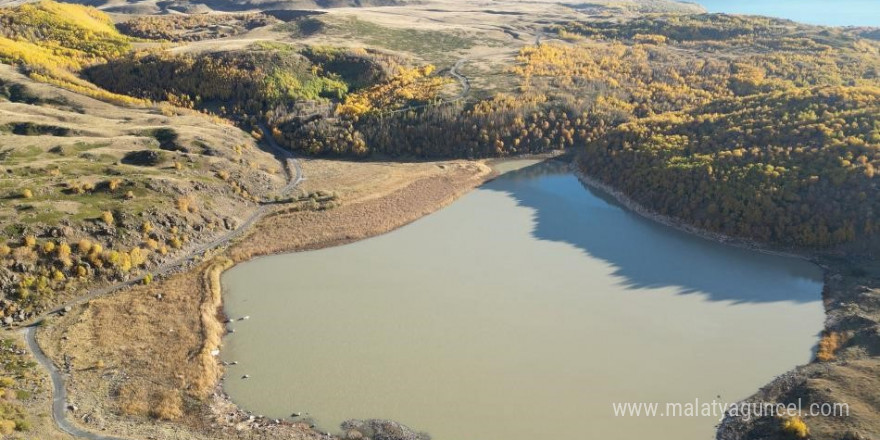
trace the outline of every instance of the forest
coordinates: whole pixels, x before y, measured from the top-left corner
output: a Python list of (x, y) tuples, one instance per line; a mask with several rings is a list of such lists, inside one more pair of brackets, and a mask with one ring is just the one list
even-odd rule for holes
[(245, 14), (216, 14), (145, 16), (139, 16), (118, 24), (116, 27), (124, 34), (135, 38), (175, 42), (222, 38), (237, 35), (252, 29), (269, 25), (279, 22), (272, 17), (261, 13), (249, 13)]
[(57, 85), (82, 94), (115, 103), (142, 105), (146, 103), (125, 95), (110, 93), (81, 78), (78, 72), (85, 67), (105, 62), (129, 52), (131, 48), (130, 39), (119, 33), (108, 16), (93, 8), (42, 0), (35, 3), (26, 3), (14, 8), (0, 8), (0, 62), (18, 66), (33, 79)]
[(588, 143), (579, 164), (588, 174), (623, 191), (638, 202), (662, 214), (681, 219), (707, 230), (759, 241), (811, 247), (839, 244), (878, 232), (875, 213), (880, 213), (880, 200), (874, 178), (880, 162), (880, 88), (817, 87), (792, 91), (721, 100), (680, 114), (664, 114), (623, 124), (596, 141)]

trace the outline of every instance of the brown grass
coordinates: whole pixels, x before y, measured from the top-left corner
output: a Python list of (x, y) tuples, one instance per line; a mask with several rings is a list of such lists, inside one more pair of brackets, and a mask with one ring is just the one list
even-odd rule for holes
[(117, 398), (119, 406), (119, 410), (121, 414), (132, 416), (146, 416), (149, 412), (149, 407), (147, 390), (143, 387), (135, 386), (131, 384), (126, 384), (119, 387)]
[(183, 400), (179, 391), (177, 390), (164, 389), (159, 391), (155, 400), (157, 401), (156, 406), (152, 409), (151, 414), (154, 417), (161, 420), (172, 421), (180, 419), (183, 415)]
[(196, 372), (193, 385), (193, 393), (197, 396), (203, 398), (208, 396), (213, 390), (223, 373), (222, 369), (211, 352), (220, 348), (225, 329), (217, 317), (222, 305), (222, 287), (220, 277), (222, 272), (234, 265), (231, 259), (218, 256), (203, 273), (203, 299), (199, 308), (200, 313), (202, 340), (202, 346), (197, 356), (197, 361), (200, 371)]
[[(426, 168), (421, 164), (410, 164), (413, 168), (407, 182), (405, 173), (398, 169), (399, 176), (382, 175), (388, 182), (369, 191), (354, 185), (347, 187), (348, 182), (356, 178), (347, 173), (341, 180), (346, 183), (339, 192), (343, 202), (341, 206), (327, 211), (303, 211), (287, 213), (280, 213), (257, 225), (253, 234), (229, 251), (230, 258), (239, 263), (255, 256), (295, 250), (313, 249), (341, 244), (380, 234), (413, 221), (446, 205), (484, 181), (491, 173), (490, 168), (483, 164), (471, 162), (442, 163), (442, 168), (436, 164), (428, 164), (430, 168)], [(333, 171), (315, 169), (316, 174), (334, 174)], [(329, 168), (336, 164), (321, 163), (320, 167)], [(366, 179), (359, 185), (371, 185), (370, 180)], [(350, 164), (339, 164), (343, 168), (348, 168)], [(311, 175), (307, 164), (306, 175)], [(333, 185), (334, 192), (339, 187)], [(382, 194), (376, 198), (372, 194)]]

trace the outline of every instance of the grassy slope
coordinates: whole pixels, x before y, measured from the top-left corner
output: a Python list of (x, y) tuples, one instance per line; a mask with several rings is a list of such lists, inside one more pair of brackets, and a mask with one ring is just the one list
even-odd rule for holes
[[(45, 1), (0, 11), (3, 38), (0, 42), (0, 59), (19, 67), (0, 66), (0, 155), (3, 161), (4, 178), (0, 186), (4, 201), (0, 207), (0, 292), (8, 301), (0, 309), (0, 314), (15, 317), (76, 294), (96, 282), (112, 281), (154, 266), (189, 246), (234, 227), (256, 202), (270, 196), (284, 178), (276, 158), (259, 150), (254, 139), (222, 121), (166, 105), (145, 109), (122, 107), (88, 98), (82, 94), (108, 99), (114, 102), (142, 103), (135, 99), (113, 95), (79, 78), (75, 72), (84, 66), (118, 56), (131, 49), (128, 39), (117, 32), (106, 15), (92, 8)], [(77, 93), (38, 83), (34, 79), (62, 86)], [(196, 192), (210, 197), (194, 198)]]

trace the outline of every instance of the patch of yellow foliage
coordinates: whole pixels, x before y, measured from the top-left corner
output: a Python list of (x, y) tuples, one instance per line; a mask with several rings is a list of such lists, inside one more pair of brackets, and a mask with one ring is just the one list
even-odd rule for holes
[(37, 7), (49, 13), (83, 29), (97, 33), (105, 33), (115, 35), (119, 35), (110, 18), (105, 14), (94, 8), (75, 4), (61, 3), (45, 0), (38, 3)]
[(363, 91), (350, 94), (346, 97), (345, 102), (337, 108), (337, 114), (353, 117), (380, 111), (392, 111), (400, 109), (415, 102), (420, 103), (429, 102), (437, 98), (440, 88), (449, 82), (449, 78), (435, 76), (431, 76), (435, 69), (434, 65), (427, 65), (422, 67), (410, 68), (402, 68), (398, 74), (387, 82), (375, 85)]
[(27, 66), (33, 79), (51, 84), (98, 99), (125, 104), (146, 104), (147, 101), (116, 94), (103, 90), (80, 78), (74, 73), (88, 66), (127, 53), (131, 48), (129, 39), (118, 32), (108, 16), (94, 8), (72, 4), (64, 4), (46, 0), (37, 3), (25, 4), (11, 8), (0, 8), (0, 63)]
[(839, 349), (842, 344), (842, 339), (840, 334), (836, 332), (831, 332), (823, 336), (818, 345), (818, 349), (816, 359), (822, 362), (827, 362), (835, 359), (837, 350)]
[(809, 429), (805, 422), (799, 417), (793, 417), (785, 419), (782, 423), (782, 427), (783, 431), (797, 438), (807, 438), (809, 435)]

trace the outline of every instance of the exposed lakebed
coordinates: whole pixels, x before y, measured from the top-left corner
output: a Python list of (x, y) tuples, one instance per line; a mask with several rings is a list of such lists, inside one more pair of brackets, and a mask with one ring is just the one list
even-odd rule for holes
[(223, 360), (240, 362), (229, 368), (224, 388), (242, 408), (277, 419), (305, 411), (322, 429), (334, 431), (345, 418), (390, 418), (431, 434), (435, 440), (533, 440), (537, 438), (674, 439), (710, 439), (717, 417), (614, 417), (613, 402), (732, 402), (748, 396), (773, 377), (809, 360), (823, 322), (820, 269), (807, 262), (718, 244), (652, 222), (623, 209), (602, 194), (586, 188), (559, 162), (549, 162), (510, 172), (468, 194), (445, 209), (388, 234), (339, 247), (260, 258), (234, 267), (223, 276), (225, 309), (231, 317), (249, 315), (252, 319), (230, 323), (237, 331), (224, 339)]

